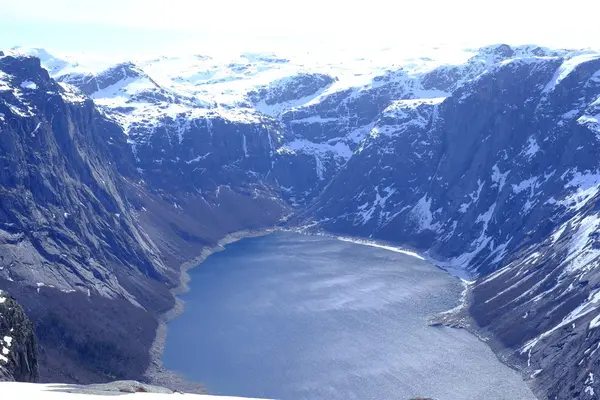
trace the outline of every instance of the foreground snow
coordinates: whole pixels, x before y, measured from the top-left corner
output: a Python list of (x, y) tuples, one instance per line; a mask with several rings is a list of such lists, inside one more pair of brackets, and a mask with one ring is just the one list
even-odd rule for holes
[[(115, 393), (96, 394), (66, 393), (58, 390), (64, 390), (69, 388), (69, 385), (55, 384), (39, 384), (8, 382), (0, 382), (0, 399), (25, 399), (48, 400), (74, 400), (81, 399), (84, 395), (86, 400), (100, 399), (106, 400), (108, 396)], [(126, 399), (131, 399), (133, 398), (147, 400), (165, 400), (185, 398), (191, 400), (228, 400), (243, 399), (236, 397), (229, 397), (189, 394), (181, 394), (177, 393), (173, 394), (157, 393), (123, 393)]]

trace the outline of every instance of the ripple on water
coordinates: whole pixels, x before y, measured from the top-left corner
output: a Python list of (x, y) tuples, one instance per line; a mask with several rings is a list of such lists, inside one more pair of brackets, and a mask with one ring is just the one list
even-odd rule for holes
[(190, 292), (183, 297), (186, 303), (184, 315), (170, 323), (163, 360), (166, 367), (182, 373), (186, 378), (204, 383), (209, 392), (216, 394), (274, 398), (287, 400), (306, 399), (400, 399), (426, 395), (441, 400), (523, 400), (535, 399), (518, 374), (499, 362), (487, 346), (465, 331), (427, 326), (428, 316), (456, 307), (463, 289), (459, 280), (423, 261), (405, 254), (331, 238), (279, 232), (266, 236), (242, 240), (211, 256), (198, 268), (191, 271)]

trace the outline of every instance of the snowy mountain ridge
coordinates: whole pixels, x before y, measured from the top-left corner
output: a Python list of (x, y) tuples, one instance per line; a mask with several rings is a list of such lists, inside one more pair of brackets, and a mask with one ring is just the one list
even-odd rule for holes
[[(350, 109), (367, 97), (380, 96), (382, 92), (392, 100), (442, 98), (449, 96), (457, 88), (493, 67), (515, 60), (576, 56), (580, 51), (556, 50), (531, 45), (519, 46), (496, 45), (477, 49), (457, 49), (439, 48), (421, 49), (416, 57), (389, 49), (374, 53), (368, 58), (342, 53), (322, 59), (323, 55), (301, 54), (278, 55), (271, 53), (245, 53), (227, 56), (191, 55), (122, 62), (106, 68), (106, 62), (85, 64), (54, 56), (42, 49), (14, 48), (11, 53), (36, 55), (56, 80), (76, 86), (92, 98), (104, 112), (122, 126), (134, 148), (149, 142), (148, 134), (164, 125), (177, 132), (180, 144), (183, 139), (181, 135), (193, 125), (209, 125), (215, 119), (237, 123), (264, 125), (284, 125), (282, 136), (274, 145), (278, 153), (301, 152), (315, 158), (316, 165), (333, 165), (335, 170), (344, 164), (373, 127), (373, 115), (360, 122), (351, 116)], [(337, 136), (306, 137), (297, 131), (335, 131)], [(315, 193), (303, 191), (293, 197), (304, 203)], [(335, 105), (336, 115), (323, 115), (319, 110)], [(317, 177), (322, 180), (321, 168), (316, 168)], [(196, 159), (202, 155), (198, 154), (188, 159)]]
[[(438, 48), (428, 49), (418, 57), (407, 57), (389, 50), (371, 54), (372, 58), (354, 57), (348, 54), (333, 55), (331, 61), (324, 61), (309, 54), (280, 57), (274, 54), (242, 54), (228, 58), (197, 55), (174, 57), (162, 57), (150, 60), (126, 61), (107, 67), (105, 62), (89, 62), (85, 64), (57, 57), (42, 49), (16, 48), (6, 54), (26, 54), (39, 57), (54, 79), (80, 86), (100, 105), (112, 110), (123, 107), (142, 108), (139, 112), (131, 112), (131, 121), (137, 121), (136, 116), (149, 109), (144, 106), (152, 101), (142, 95), (149, 93), (171, 94), (156, 104), (167, 115), (187, 111), (191, 108), (215, 109), (228, 117), (233, 108), (247, 108), (249, 114), (262, 111), (269, 115), (275, 116), (289, 110), (317, 103), (328, 96), (349, 89), (368, 90), (396, 80), (405, 85), (410, 85), (423, 91), (415, 94), (415, 98), (427, 98), (431, 95), (417, 83), (419, 77), (438, 68), (449, 68), (460, 65), (472, 70), (465, 79), (470, 79), (482, 72), (488, 67), (508, 59), (519, 58), (568, 56), (579, 52), (549, 49), (530, 45), (511, 48), (505, 45), (497, 45), (479, 49), (450, 49)], [(248, 98), (248, 94), (256, 90), (275, 87), (307, 73), (331, 77), (334, 81), (318, 94), (310, 93), (305, 96), (299, 96), (293, 104), (281, 104), (279, 109), (269, 111), (265, 105), (256, 107)], [(90, 83), (96, 83), (106, 77), (110, 84), (93, 87)], [(177, 103), (179, 107), (168, 108)]]

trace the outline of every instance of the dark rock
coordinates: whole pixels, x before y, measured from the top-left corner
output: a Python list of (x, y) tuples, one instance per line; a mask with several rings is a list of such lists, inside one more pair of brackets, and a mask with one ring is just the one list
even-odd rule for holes
[(4, 380), (24, 382), (36, 382), (39, 376), (38, 352), (36, 335), (34, 331), (34, 327), (21, 306), (11, 297), (5, 292), (0, 290), (0, 381)]
[(248, 94), (251, 100), (256, 103), (263, 101), (268, 105), (272, 105), (300, 99), (308, 96), (315, 95), (335, 82), (336, 79), (324, 74), (306, 73), (282, 79), (266, 87), (261, 88)]

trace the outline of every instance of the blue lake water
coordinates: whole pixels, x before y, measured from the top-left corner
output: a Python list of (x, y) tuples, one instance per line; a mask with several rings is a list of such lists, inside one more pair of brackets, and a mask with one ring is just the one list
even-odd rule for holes
[(338, 240), (333, 238), (286, 233), (276, 233), (267, 236), (245, 239), (230, 245), (223, 251), (212, 255), (201, 265), (191, 271), (190, 292), (183, 296), (186, 312), (169, 324), (163, 361), (166, 367), (180, 373), (188, 379), (203, 383), (211, 394), (296, 400), (301, 399), (326, 399), (331, 400), (406, 399), (417, 396), (433, 397), (438, 400), (523, 400), (535, 399), (518, 373), (501, 364), (487, 346), (463, 330), (427, 326), (428, 317), (457, 306), (463, 287), (457, 279), (426, 262), (397, 252)]

